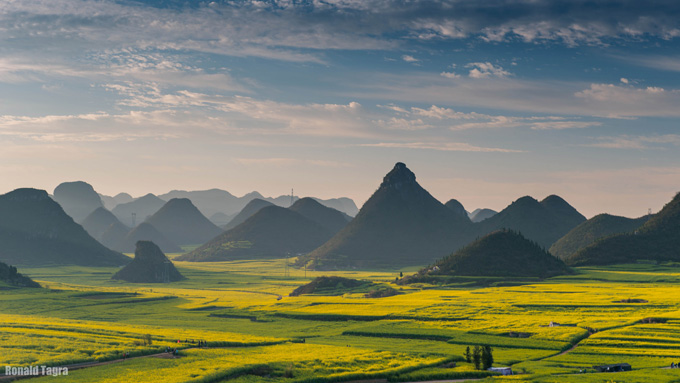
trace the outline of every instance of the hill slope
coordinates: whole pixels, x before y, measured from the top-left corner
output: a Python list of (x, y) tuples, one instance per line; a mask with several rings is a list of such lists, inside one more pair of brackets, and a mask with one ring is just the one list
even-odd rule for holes
[(537, 244), (527, 239), (516, 231), (502, 230), (491, 233), (477, 240), (436, 263), (434, 267), (423, 269), (415, 276), (409, 278), (409, 282), (423, 281), (429, 277), (454, 276), (516, 277), (532, 277), (545, 278), (569, 273), (570, 271), (564, 263), (543, 249)]
[[(138, 198), (131, 202), (120, 204), (112, 209), (112, 213), (126, 226), (133, 227), (144, 221), (156, 212), (167, 202), (150, 193), (142, 197)], [(132, 214), (135, 213), (135, 218), (133, 222)]]
[(77, 222), (81, 222), (92, 212), (96, 209), (103, 206), (102, 200), (90, 184), (80, 181), (74, 182), (66, 182), (62, 183), (56, 187), (53, 193), (55, 201), (59, 203), (66, 213), (70, 216)]
[(176, 269), (172, 263), (154, 243), (150, 241), (140, 241), (136, 243), (135, 258), (127, 265), (112, 276), (112, 279), (123, 280), (135, 283), (167, 283), (181, 280), (185, 277)]
[(426, 264), (444, 256), (468, 242), (471, 224), (467, 218), (457, 215), (433, 197), (417, 183), (415, 175), (402, 163), (397, 163), (393, 169), (385, 176), (379, 188), (364, 205), (354, 219), (331, 239), (308, 255), (299, 259), (299, 264), (308, 263), (309, 267), (318, 269), (390, 267), (390, 268)]
[(477, 223), (485, 220), (497, 214), (497, 212), (491, 209), (486, 208), (482, 208), (480, 209), (476, 209), (472, 212), (469, 215), (470, 220), (473, 222)]
[(224, 230), (229, 230), (239, 225), (244, 222), (249, 218), (256, 213), (261, 209), (268, 206), (274, 206), (272, 203), (258, 198), (252, 200), (235, 216), (231, 220), (228, 224), (223, 227)]
[(167, 238), (172, 238), (173, 242), (179, 245), (193, 245), (202, 244), (206, 242), (220, 234), (222, 230), (207, 219), (192, 203), (188, 198), (173, 198), (164, 205), (161, 209), (146, 220), (150, 224), (154, 227)]
[(469, 219), (468, 213), (460, 202), (454, 199), (452, 199), (447, 202), (444, 205), (451, 210), (456, 213), (460, 215)]
[(154, 226), (147, 222), (143, 222), (135, 228), (130, 231), (118, 242), (111, 247), (114, 249), (123, 252), (130, 252), (135, 251), (137, 241), (150, 241), (158, 245), (161, 250), (166, 253), (179, 253), (184, 252), (180, 247), (157, 230)]
[(634, 219), (606, 214), (600, 214), (582, 223), (570, 231), (551, 246), (550, 252), (559, 258), (564, 259), (598, 240), (615, 234), (632, 233), (649, 219), (649, 215)]
[(189, 253), (175, 259), (182, 261), (219, 261), (237, 259), (249, 259), (278, 258), (288, 256), (293, 256), (310, 251), (327, 241), (333, 235), (327, 229), (294, 211), (277, 206), (269, 206), (259, 210), (258, 212), (236, 227), (223, 233), (211, 241)]
[(587, 219), (560, 197), (552, 195), (540, 202), (528, 196), (520, 198), (497, 214), (475, 225), (479, 237), (491, 232), (502, 229), (510, 229), (521, 232), (525, 237), (537, 243), (547, 249), (555, 242), (575, 227)]
[(680, 192), (661, 210), (632, 234), (620, 234), (602, 239), (573, 254), (566, 259), (567, 264), (576, 266), (587, 265), (601, 265), (634, 262), (639, 259), (648, 259), (660, 261), (680, 261), (680, 211)]
[(0, 262), (0, 282), (3, 282), (12, 286), (21, 287), (25, 287), (40, 288), (41, 286), (30, 278), (17, 272), (17, 268), (13, 266), (8, 265), (4, 263)]
[(103, 207), (99, 207), (86, 217), (81, 224), (86, 231), (94, 238), (101, 242), (102, 234), (107, 231), (110, 226), (116, 224), (122, 224), (112, 213)]
[(130, 258), (108, 249), (94, 239), (64, 211), (60, 205), (48, 197), (46, 191), (34, 189), (17, 189), (0, 197), (0, 261), (16, 265), (60, 265), (71, 264), (89, 266), (118, 266), (128, 263)]
[(349, 216), (335, 209), (323, 205), (313, 198), (306, 197), (300, 199), (293, 204), (289, 209), (298, 213), (313, 221), (318, 223), (329, 231), (334, 234), (344, 228), (351, 219)]

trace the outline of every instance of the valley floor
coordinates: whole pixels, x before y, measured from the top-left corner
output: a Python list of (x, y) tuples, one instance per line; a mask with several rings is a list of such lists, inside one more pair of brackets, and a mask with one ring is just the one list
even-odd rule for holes
[[(680, 361), (680, 266), (639, 264), (602, 268), (580, 268), (578, 274), (541, 281), (526, 280), (514, 283), (460, 281), (458, 285), (439, 287), (427, 285), (394, 286), (401, 294), (383, 298), (365, 298), (365, 292), (340, 292), (334, 296), (287, 296), (297, 287), (320, 275), (335, 275), (384, 283), (393, 283), (399, 272), (366, 271), (325, 273), (286, 268), (285, 259), (259, 262), (175, 263), (188, 280), (165, 285), (155, 284), (140, 285), (110, 280), (115, 268), (56, 267), (20, 269), (49, 289), (15, 289), (0, 287), (0, 378), (6, 366), (60, 366), (99, 361), (118, 361), (69, 371), (68, 376), (31, 378), (36, 382), (335, 382), (384, 379), (404, 382), (465, 379), (524, 382), (680, 382), (680, 369), (665, 368)], [(492, 345), (495, 366), (511, 366), (516, 375), (487, 377), (488, 371), (477, 371), (462, 358), (467, 346)], [(596, 373), (593, 366), (628, 362), (633, 371), (614, 373)], [(164, 357), (166, 349), (179, 349), (179, 357)], [(198, 347), (198, 341), (206, 342), (208, 347)]]

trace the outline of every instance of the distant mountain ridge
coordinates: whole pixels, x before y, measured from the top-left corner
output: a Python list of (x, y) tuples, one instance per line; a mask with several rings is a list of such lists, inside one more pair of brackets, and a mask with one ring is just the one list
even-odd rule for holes
[(634, 219), (606, 214), (600, 214), (580, 224), (570, 231), (551, 246), (550, 252), (559, 258), (566, 259), (573, 254), (598, 240), (617, 234), (632, 233), (650, 219), (650, 215)]
[(249, 218), (256, 213), (261, 209), (268, 206), (275, 206), (271, 202), (258, 198), (252, 200), (237, 214), (222, 228), (225, 230), (229, 230), (239, 225), (244, 222)]
[(566, 260), (567, 264), (575, 266), (594, 265), (603, 265), (634, 262), (640, 259), (660, 261), (680, 261), (680, 210), (680, 192), (670, 202), (665, 205), (661, 211), (653, 216), (645, 223), (632, 233), (619, 234), (601, 239), (569, 256)]
[(489, 218), (493, 216), (499, 212), (497, 212), (491, 209), (485, 208), (479, 208), (469, 213), (469, 217), (471, 221), (477, 223)]
[(222, 230), (207, 219), (192, 203), (188, 198), (173, 198), (163, 205), (163, 207), (147, 219), (146, 222), (152, 225), (162, 234), (167, 238), (179, 245), (200, 245), (210, 240), (220, 234)]
[(51, 199), (45, 191), (25, 188), (16, 190), (0, 196), (0, 261), (16, 265), (42, 265), (120, 266), (129, 262), (129, 258), (102, 245), (93, 238), (65, 212), (59, 204)]
[(510, 229), (521, 232), (525, 237), (537, 243), (547, 249), (572, 229), (587, 219), (563, 199), (555, 195), (550, 195), (540, 202), (531, 197), (527, 196), (518, 199), (500, 212), (474, 225), (479, 236), (501, 229)]
[(122, 238), (118, 238), (116, 242), (111, 245), (111, 248), (123, 252), (131, 252), (135, 251), (137, 241), (151, 241), (158, 245), (164, 253), (181, 253), (183, 251), (178, 245), (161, 233), (151, 224), (147, 222), (144, 222), (139, 225), (125, 234)]
[(66, 182), (62, 183), (56, 187), (53, 193), (55, 201), (59, 203), (66, 213), (79, 223), (91, 213), (98, 208), (103, 206), (101, 199), (90, 184), (82, 181), (76, 181), (74, 182)]
[(112, 213), (126, 226), (133, 227), (142, 222), (162, 208), (166, 201), (158, 197), (153, 194), (149, 193), (130, 202), (118, 205), (112, 209)]
[(178, 261), (221, 261), (239, 259), (253, 259), (280, 258), (290, 256), (294, 257), (301, 253), (306, 253), (321, 245), (334, 234), (318, 223), (290, 209), (273, 205), (262, 208), (242, 223), (235, 227), (221, 234), (209, 242), (192, 251), (177, 258)]

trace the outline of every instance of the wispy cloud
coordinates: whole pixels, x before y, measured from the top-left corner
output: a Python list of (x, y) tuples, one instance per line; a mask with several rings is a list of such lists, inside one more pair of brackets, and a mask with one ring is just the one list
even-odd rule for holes
[(380, 142), (382, 143), (364, 144), (360, 146), (370, 147), (389, 148), (412, 149), (427, 150), (444, 151), (467, 152), (485, 152), (514, 153), (522, 153), (522, 150), (518, 150), (499, 148), (480, 147), (465, 143), (446, 142), (442, 143), (438, 142), (434, 143), (430, 142)]
[(596, 139), (597, 142), (586, 144), (584, 146), (613, 149), (635, 149), (639, 150), (656, 149), (666, 149), (669, 147), (680, 148), (680, 135), (672, 134), (668, 134), (666, 135), (635, 136), (625, 135), (617, 137), (600, 137)]
[(487, 78), (492, 77), (503, 78), (511, 75), (511, 73), (503, 69), (502, 67), (494, 65), (488, 62), (474, 62), (466, 65), (467, 68), (471, 68), (468, 75), (472, 78)]

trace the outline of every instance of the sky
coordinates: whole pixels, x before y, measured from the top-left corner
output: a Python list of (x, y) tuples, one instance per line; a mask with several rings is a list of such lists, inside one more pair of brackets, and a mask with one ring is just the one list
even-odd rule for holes
[(52, 191), (60, 182), (83, 180), (105, 195), (127, 192), (135, 196), (169, 191), (220, 188), (239, 196), (255, 190), (269, 197), (288, 193), (325, 198), (348, 196), (361, 206), (396, 162), (404, 162), (415, 173), (420, 184), (442, 203), (455, 197), (470, 211), (479, 208), (501, 209), (525, 194), (540, 200), (557, 193), (588, 217), (605, 212), (634, 218), (661, 209), (680, 189), (680, 5), (677, 1), (439, 0), (265, 0), (225, 1), (161, 0), (3, 0), (0, 4), (0, 193), (27, 186)]

